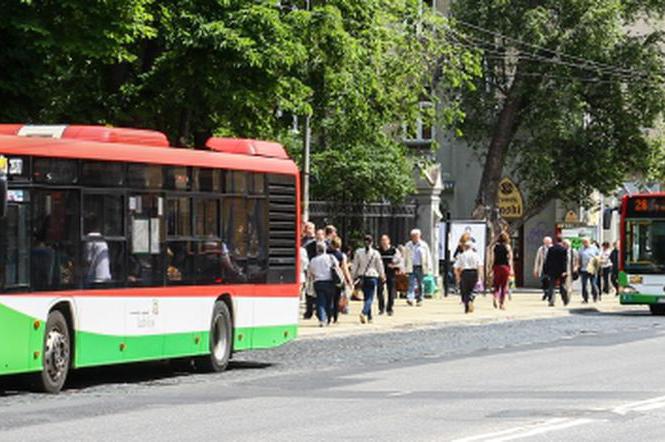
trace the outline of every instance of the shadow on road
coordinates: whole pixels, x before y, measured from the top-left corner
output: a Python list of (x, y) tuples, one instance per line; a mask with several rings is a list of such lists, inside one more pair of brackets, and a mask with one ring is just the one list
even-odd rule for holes
[(569, 314), (576, 315), (596, 316), (605, 317), (653, 317), (648, 309), (642, 310), (611, 311), (613, 312), (600, 311), (594, 307), (583, 307), (579, 308), (573, 308), (569, 310)]
[[(64, 390), (83, 390), (104, 385), (121, 384), (150, 384), (163, 382), (196, 375), (201, 376), (207, 375), (196, 371), (194, 366), (189, 361), (179, 360), (168, 361), (146, 362), (79, 369), (71, 372)], [(31, 385), (32, 376), (26, 375), (17, 375), (0, 378), (0, 398), (24, 394), (32, 390)], [(250, 361), (230, 361), (227, 371), (240, 370), (261, 370), (269, 368), (274, 365), (269, 363)]]

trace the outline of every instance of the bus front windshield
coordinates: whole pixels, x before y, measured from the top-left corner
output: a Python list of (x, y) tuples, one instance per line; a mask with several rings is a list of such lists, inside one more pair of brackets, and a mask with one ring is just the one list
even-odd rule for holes
[(638, 220), (626, 220), (625, 257), (625, 271), (629, 273), (665, 273), (665, 219), (640, 219)]

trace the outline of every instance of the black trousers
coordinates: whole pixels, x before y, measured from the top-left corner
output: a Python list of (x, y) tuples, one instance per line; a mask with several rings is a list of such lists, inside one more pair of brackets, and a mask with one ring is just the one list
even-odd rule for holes
[(601, 268), (601, 273), (602, 277), (601, 286), (602, 286), (601, 291), (606, 294), (609, 294), (610, 290), (610, 274), (612, 269), (611, 267)]
[(334, 295), (331, 300), (330, 311), (328, 318), (328, 322), (334, 321), (335, 323), (338, 321), (339, 313), (339, 305), (341, 298), (343, 289), (339, 287), (335, 287), (335, 291)]
[[(378, 307), (380, 312), (384, 312), (392, 313), (396, 294), (395, 277), (393, 276), (391, 277), (387, 277), (385, 285), (380, 282), (377, 289)], [(387, 305), (386, 302), (386, 296), (384, 296), (384, 291), (387, 292)]]
[(547, 295), (547, 299), (550, 305), (555, 305), (555, 294), (556, 283), (559, 282), (559, 288), (561, 297), (564, 305), (567, 305), (569, 302), (569, 296), (566, 288), (565, 281), (563, 278), (555, 276), (549, 276), (549, 282), (546, 293)]
[[(307, 295), (305, 297), (306, 309), (305, 307), (304, 319), (311, 319), (315, 312), (314, 309), (316, 302), (316, 297)], [(318, 317), (318, 312), (317, 315)]]
[(478, 270), (468, 269), (470, 270), (463, 270), (461, 274), (460, 286), (460, 290), (462, 301), (465, 307), (465, 311), (469, 311), (469, 303), (473, 301), (474, 298), (473, 291), (478, 280)]

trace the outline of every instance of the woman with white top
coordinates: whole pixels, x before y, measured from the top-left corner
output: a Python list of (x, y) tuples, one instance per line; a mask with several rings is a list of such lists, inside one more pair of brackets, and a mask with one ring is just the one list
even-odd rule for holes
[(310, 261), (308, 268), (308, 276), (313, 283), (316, 296), (316, 307), (319, 320), (319, 326), (323, 327), (327, 325), (328, 321), (330, 306), (335, 295), (336, 289), (333, 277), (333, 271), (340, 271), (338, 262), (333, 256), (326, 253), (327, 247), (323, 241), (316, 244), (316, 251), (317, 255)]
[(366, 246), (357, 250), (354, 255), (352, 269), (352, 273), (354, 280), (358, 280), (363, 292), (364, 306), (360, 318), (360, 323), (371, 323), (372, 319), (372, 304), (379, 281), (385, 282), (385, 272), (382, 259), (380, 253), (372, 247), (373, 239), (371, 235), (366, 235), (364, 241)]
[(479, 280), (482, 280), (482, 263), (478, 254), (473, 249), (474, 243), (468, 240), (463, 247), (463, 252), (458, 256), (454, 266), (455, 270), (458, 287), (460, 288), (461, 297), (465, 308), (465, 313), (470, 313), (474, 311), (473, 300), (473, 291)]

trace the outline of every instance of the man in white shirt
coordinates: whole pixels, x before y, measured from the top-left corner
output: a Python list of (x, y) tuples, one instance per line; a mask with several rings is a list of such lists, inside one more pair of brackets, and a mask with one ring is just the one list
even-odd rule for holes
[(405, 270), (408, 275), (409, 283), (407, 294), (407, 303), (412, 306), (416, 295), (416, 288), (418, 289), (416, 305), (421, 306), (423, 297), (423, 279), (425, 275), (431, 274), (432, 270), (432, 259), (430, 249), (427, 243), (421, 239), (421, 231), (418, 229), (413, 229), (410, 234), (411, 240), (405, 245)]
[(316, 303), (317, 315), (319, 319), (319, 326), (323, 327), (328, 324), (332, 314), (331, 304), (335, 295), (335, 285), (333, 279), (333, 272), (336, 267), (339, 271), (339, 265), (337, 261), (333, 256), (326, 253), (327, 247), (324, 242), (317, 242), (316, 247), (317, 255), (309, 262), (308, 269), (308, 277), (313, 283), (316, 296)]

